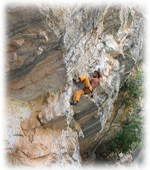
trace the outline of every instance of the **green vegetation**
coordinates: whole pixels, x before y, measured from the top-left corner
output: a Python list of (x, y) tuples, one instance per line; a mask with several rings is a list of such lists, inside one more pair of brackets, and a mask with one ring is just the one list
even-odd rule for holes
[(144, 74), (142, 70), (138, 70), (136, 74), (136, 75), (131, 76), (127, 81), (124, 86), (123, 88), (126, 93), (126, 94), (122, 100), (122, 104), (123, 103), (127, 105), (129, 105), (133, 107), (136, 105), (135, 99), (139, 99), (139, 97), (143, 97), (144, 92), (143, 88), (144, 90), (143, 86), (144, 78)]
[(124, 90), (124, 96), (122, 100), (122, 104), (126, 104), (124, 105), (128, 106), (128, 113), (125, 121), (123, 122), (122, 123), (122, 130), (116, 132), (112, 139), (112, 141), (109, 151), (117, 154), (119, 158), (119, 153), (127, 154), (128, 153), (131, 151), (135, 150), (135, 149), (137, 146), (142, 144), (143, 134), (143, 117), (140, 115), (141, 107), (138, 103), (138, 99), (144, 95), (143, 87), (144, 77), (143, 71), (139, 70), (138, 70), (135, 75), (132, 76), (128, 79), (123, 88)]
[(130, 152), (131, 151), (135, 150), (137, 146), (142, 144), (143, 132), (142, 134), (143, 119), (140, 115), (136, 113), (132, 113), (132, 115), (126, 119), (123, 126), (123, 130), (119, 131), (117, 131), (115, 135), (113, 137), (112, 144), (109, 149), (111, 151), (119, 155), (119, 153), (123, 153), (126, 154)]

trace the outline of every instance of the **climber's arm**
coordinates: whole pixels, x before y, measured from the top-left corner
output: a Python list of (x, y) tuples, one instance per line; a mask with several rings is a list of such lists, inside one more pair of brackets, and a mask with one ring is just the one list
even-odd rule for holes
[(99, 67), (98, 71), (100, 72), (100, 82), (103, 78), (103, 73), (100, 69)]

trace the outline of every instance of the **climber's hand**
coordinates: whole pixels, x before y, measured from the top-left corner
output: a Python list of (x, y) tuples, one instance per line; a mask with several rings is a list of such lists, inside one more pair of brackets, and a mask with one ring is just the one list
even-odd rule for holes
[(93, 98), (95, 93), (96, 92), (92, 92), (90, 97)]

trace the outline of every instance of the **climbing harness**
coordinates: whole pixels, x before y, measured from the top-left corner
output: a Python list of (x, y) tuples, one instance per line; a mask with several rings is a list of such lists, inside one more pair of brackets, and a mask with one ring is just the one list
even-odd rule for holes
[(90, 92), (93, 93), (93, 89), (91, 92), (90, 87), (92, 87), (91, 83), (88, 87), (84, 87), (83, 90), (85, 95), (86, 93), (85, 89), (89, 89)]
[(87, 87), (84, 88), (89, 89), (90, 89), (91, 85), (91, 84)]
[(86, 92), (84, 88), (83, 89), (85, 95), (86, 93)]

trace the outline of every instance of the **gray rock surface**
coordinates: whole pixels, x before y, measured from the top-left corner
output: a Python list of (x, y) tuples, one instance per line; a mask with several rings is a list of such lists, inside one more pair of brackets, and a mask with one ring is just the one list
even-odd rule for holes
[[(5, 69), (7, 80), (6, 121), (7, 122), (6, 135), (9, 162), (14, 164), (37, 165), (64, 165), (69, 164), (79, 166), (81, 165), (80, 148), (86, 156), (91, 154), (102, 140), (111, 137), (111, 132), (107, 133), (111, 125), (124, 118), (124, 114), (120, 111), (118, 117), (119, 99), (119, 92), (125, 81), (140, 63), (144, 57), (144, 23), (143, 10), (140, 6), (106, 5), (92, 6), (86, 5), (84, 6), (52, 7), (40, 4), (33, 7), (13, 6), (7, 8), (7, 44), (6, 48), (7, 54), (7, 60)], [(74, 85), (71, 78), (76, 78), (86, 73), (88, 77), (92, 76), (93, 71), (100, 68), (104, 75), (99, 87), (95, 91), (95, 96), (92, 100), (89, 96), (82, 96), (79, 103), (76, 107), (70, 106), (69, 102), (76, 90), (83, 88), (83, 84)], [(49, 139), (52, 143), (51, 147), (48, 141)]]

